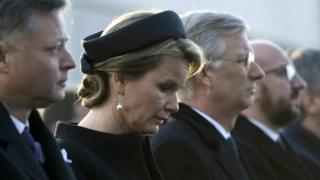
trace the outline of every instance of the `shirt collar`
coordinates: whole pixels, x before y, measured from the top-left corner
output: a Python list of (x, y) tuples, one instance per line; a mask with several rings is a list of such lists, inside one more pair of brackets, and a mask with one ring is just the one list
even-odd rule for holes
[(218, 130), (218, 131), (224, 138), (225, 139), (227, 140), (231, 135), (230, 136), (230, 132), (226, 131), (220, 123), (215, 120), (211, 117), (203, 112), (202, 112), (199, 110), (195, 108), (191, 108), (195, 111), (205, 119)]
[(12, 121), (17, 129), (20, 135), (21, 133), (22, 135), (23, 130), (24, 132), (25, 127), (28, 127), (29, 129), (29, 124), (28, 120), (26, 124), (22, 123), (22, 122), (12, 115), (10, 115), (10, 116), (12, 120)]
[(253, 118), (248, 118), (251, 123), (253, 124), (265, 133), (269, 138), (275, 142), (277, 141), (280, 135), (279, 133), (267, 127), (267, 126)]

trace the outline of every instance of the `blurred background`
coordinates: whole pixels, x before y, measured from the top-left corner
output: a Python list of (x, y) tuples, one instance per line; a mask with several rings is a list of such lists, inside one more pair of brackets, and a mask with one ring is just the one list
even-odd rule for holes
[(132, 10), (153, 8), (162, 9), (169, 9), (181, 14), (191, 10), (212, 10), (220, 12), (229, 12), (240, 16), (246, 20), (250, 27), (250, 38), (260, 38), (269, 39), (278, 43), (287, 49), (291, 50), (297, 48), (320, 48), (320, 0), (130, 0), (70, 0), (72, 5), (66, 14), (66, 22), (70, 38), (68, 45), (69, 50), (76, 61), (78, 67), (69, 74), (69, 79), (68, 86), (75, 87), (81, 82), (82, 75), (79, 69), (79, 58), (82, 51), (80, 43), (81, 39), (88, 35), (101, 30), (115, 17)]

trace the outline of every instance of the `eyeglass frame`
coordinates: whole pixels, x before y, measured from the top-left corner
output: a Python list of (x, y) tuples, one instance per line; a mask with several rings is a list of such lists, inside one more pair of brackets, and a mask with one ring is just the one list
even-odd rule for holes
[(223, 62), (229, 62), (234, 63), (246, 68), (249, 68), (250, 65), (255, 62), (255, 57), (253, 52), (252, 51), (248, 51), (248, 53), (247, 53), (245, 58), (238, 59), (237, 61), (228, 61), (221, 59), (215, 59), (210, 62), (210, 63)]
[(287, 80), (291, 82), (293, 79), (297, 72), (292, 62), (288, 62), (288, 63), (279, 67), (268, 70), (264, 70), (264, 71), (266, 75), (269, 74), (274, 73), (279, 76), (283, 76), (285, 72), (285, 77), (286, 75)]

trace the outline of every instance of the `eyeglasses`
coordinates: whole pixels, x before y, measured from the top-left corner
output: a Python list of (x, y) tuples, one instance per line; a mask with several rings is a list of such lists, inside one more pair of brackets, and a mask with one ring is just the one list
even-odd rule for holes
[(228, 61), (221, 59), (217, 59), (212, 61), (213, 63), (220, 62), (229, 62), (239, 64), (241, 66), (246, 67), (244, 68), (249, 68), (250, 64), (253, 64), (251, 63), (255, 62), (255, 58), (253, 53), (249, 51), (246, 55), (241, 58), (239, 58), (235, 61)]
[(296, 73), (296, 70), (294, 66), (290, 61), (288, 64), (287, 62), (287, 64), (274, 69), (268, 70), (265, 71), (265, 74), (268, 74), (273, 73), (279, 76), (281, 76), (286, 77), (289, 81), (293, 81), (292, 80), (294, 77)]

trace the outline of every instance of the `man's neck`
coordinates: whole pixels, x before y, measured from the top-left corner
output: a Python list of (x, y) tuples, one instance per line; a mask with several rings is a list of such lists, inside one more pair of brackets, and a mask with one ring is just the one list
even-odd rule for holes
[(26, 124), (31, 112), (31, 109), (23, 108), (16, 106), (10, 104), (5, 102), (2, 102), (5, 107), (9, 113), (9, 114), (14, 116), (15, 117), (20, 121), (25, 124)]
[(206, 114), (217, 121), (227, 132), (230, 132), (234, 127), (236, 120), (237, 117), (240, 112), (231, 112), (231, 110), (230, 108), (224, 109), (221, 108), (221, 106), (209, 105), (211, 106), (200, 103), (197, 103), (190, 101), (185, 103), (192, 107), (194, 107)]
[(252, 111), (249, 109), (246, 110), (241, 113), (247, 117), (254, 119), (268, 128), (275, 132), (280, 133), (282, 129), (282, 128), (277, 127), (279, 126), (274, 126), (268, 118), (267, 116), (266, 116), (262, 113), (256, 113), (256, 111)]

